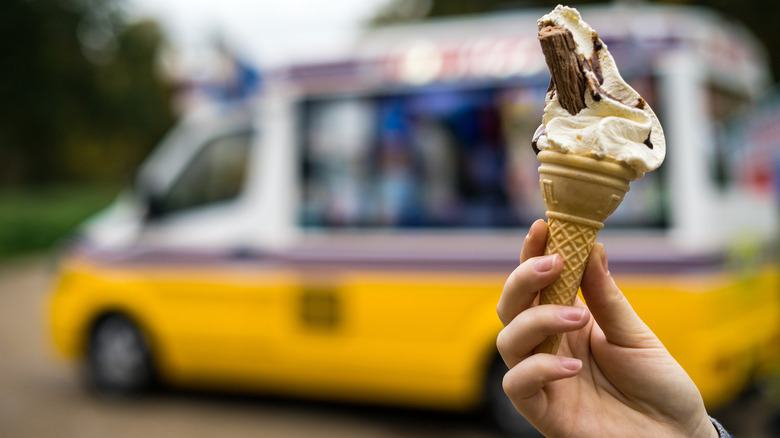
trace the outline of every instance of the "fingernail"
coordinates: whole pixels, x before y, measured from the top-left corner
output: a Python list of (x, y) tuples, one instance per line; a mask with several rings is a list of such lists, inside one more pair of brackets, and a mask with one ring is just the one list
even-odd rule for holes
[(572, 306), (568, 307), (563, 307), (560, 311), (560, 315), (563, 319), (574, 322), (579, 321), (584, 317), (585, 313), (585, 309), (581, 307), (575, 307)]
[(530, 238), (532, 236), (534, 227), (532, 223), (532, 225), (531, 228), (530, 226), (526, 235), (526, 238)]
[(602, 246), (600, 246), (600, 256), (602, 264), (603, 269), (605, 273), (609, 274), (608, 260), (606, 254), (605, 248)]
[(570, 371), (576, 371), (580, 369), (582, 364), (581, 360), (575, 358), (565, 357), (560, 357), (559, 359), (562, 367)]
[(556, 255), (552, 253), (552, 255), (543, 256), (536, 261), (533, 266), (535, 271), (541, 273), (549, 271), (553, 266)]

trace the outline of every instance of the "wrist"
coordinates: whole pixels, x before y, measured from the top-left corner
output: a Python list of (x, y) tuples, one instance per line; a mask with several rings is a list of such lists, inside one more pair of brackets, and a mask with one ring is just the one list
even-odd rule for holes
[(711, 417), (705, 412), (704, 414), (700, 416), (698, 421), (688, 426), (690, 429), (682, 435), (689, 438), (729, 438), (730, 434), (722, 435), (720, 430), (726, 431), (715, 419)]

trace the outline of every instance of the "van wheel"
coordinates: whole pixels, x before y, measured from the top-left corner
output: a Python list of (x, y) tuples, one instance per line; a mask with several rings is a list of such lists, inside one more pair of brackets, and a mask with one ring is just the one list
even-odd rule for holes
[(87, 367), (88, 377), (92, 387), (99, 393), (103, 395), (126, 396), (137, 394), (149, 389), (154, 381), (154, 375), (148, 342), (136, 325), (127, 317), (117, 314), (112, 314), (99, 320), (91, 330), (88, 343)]
[(491, 422), (496, 427), (506, 436), (513, 437), (524, 437), (532, 438), (543, 437), (516, 409), (504, 392), (502, 381), (508, 369), (501, 358), (498, 355), (491, 364), (487, 374), (485, 393), (485, 410), (488, 417)]

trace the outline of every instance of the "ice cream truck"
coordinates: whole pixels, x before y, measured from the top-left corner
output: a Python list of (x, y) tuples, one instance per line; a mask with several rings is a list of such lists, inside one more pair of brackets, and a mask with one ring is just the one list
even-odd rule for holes
[[(484, 408), (505, 430), (528, 431), (500, 389), (504, 366), (494, 347), (501, 325), (494, 311), (505, 280), (516, 265), (527, 225), (544, 214), (531, 138), (540, 121), (549, 75), (536, 38), (536, 19), (545, 12), (533, 10), (368, 29), (341, 58), (299, 63), (267, 73), (262, 93), (248, 101), (204, 107), (183, 117), (138, 171), (137, 179), (111, 206), (83, 225), (62, 253), (57, 284), (50, 297), (50, 327), (57, 350), (84, 365), (91, 384), (106, 392), (137, 392), (158, 381), (177, 387), (225, 388), (309, 398), (469, 411)], [(776, 207), (772, 180), (743, 170), (751, 152), (729, 128), (760, 98), (770, 80), (766, 58), (756, 40), (743, 28), (705, 9), (640, 4), (580, 8), (583, 16), (600, 33), (625, 77), (656, 111), (665, 129), (668, 151), (665, 165), (631, 185), (631, 189), (600, 235), (610, 257), (610, 270), (634, 307), (693, 378), (710, 408), (724, 404), (744, 390), (777, 356), (780, 307), (775, 260)]]

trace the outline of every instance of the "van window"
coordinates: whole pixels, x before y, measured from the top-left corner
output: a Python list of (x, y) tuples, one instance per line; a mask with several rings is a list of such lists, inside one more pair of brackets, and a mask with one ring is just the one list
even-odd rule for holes
[(247, 172), (250, 138), (250, 132), (243, 132), (226, 135), (212, 140), (201, 148), (181, 174), (164, 198), (160, 207), (161, 213), (168, 213), (229, 200), (238, 196), (243, 186)]
[[(547, 83), (540, 83), (484, 88), (472, 88), (442, 84), (408, 92), (371, 95), (342, 95), (307, 99), (299, 107), (303, 194), (299, 220), (305, 228), (456, 228), (485, 229), (527, 226), (534, 220), (544, 216), (545, 208), (539, 192), (538, 163), (529, 142), (541, 120)], [(634, 200), (621, 207), (609, 221), (617, 226), (645, 227), (663, 224), (659, 179), (655, 176), (641, 183)]]
[(716, 187), (721, 190), (725, 190), (735, 183), (736, 169), (729, 167), (738, 161), (737, 157), (743, 152), (744, 145), (738, 140), (746, 114), (750, 107), (749, 97), (710, 81), (707, 85), (707, 111), (713, 127), (713, 149), (710, 154), (709, 171), (710, 176)]
[[(418, 93), (392, 95), (339, 97), (306, 101), (302, 106), (304, 203), (301, 218), (304, 226), (327, 227), (508, 227), (523, 222), (523, 212), (512, 209), (518, 205), (508, 201), (517, 191), (508, 190), (507, 149), (500, 103), (509, 96), (497, 89), (461, 89), (450, 87)], [(532, 111), (529, 115), (527, 139), (531, 137), (541, 117), (540, 111)], [(537, 164), (528, 145), (526, 160), (535, 168)], [(545, 88), (540, 88), (538, 99), (543, 100)]]

